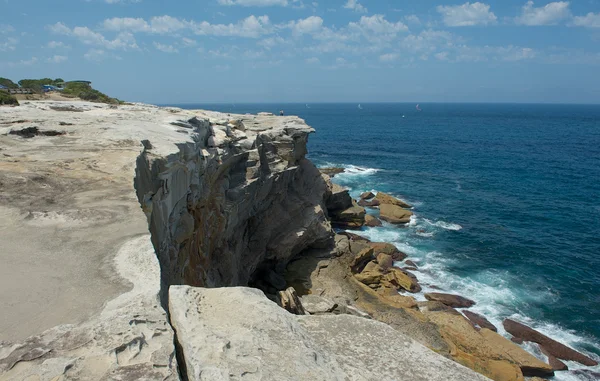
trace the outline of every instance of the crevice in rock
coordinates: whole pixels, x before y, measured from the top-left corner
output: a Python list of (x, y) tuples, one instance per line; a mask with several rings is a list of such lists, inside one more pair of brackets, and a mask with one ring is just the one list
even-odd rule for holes
[(67, 134), (65, 131), (47, 130), (40, 131), (38, 127), (28, 127), (18, 130), (11, 130), (8, 134), (20, 136), (24, 138), (32, 138), (36, 136), (59, 136)]

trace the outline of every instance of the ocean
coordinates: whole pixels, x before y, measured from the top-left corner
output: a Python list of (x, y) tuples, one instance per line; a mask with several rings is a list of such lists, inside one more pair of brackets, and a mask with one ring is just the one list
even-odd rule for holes
[[(334, 181), (349, 188), (353, 198), (368, 190), (389, 192), (413, 204), (415, 216), (408, 227), (401, 228), (387, 224), (379, 228), (365, 228), (359, 233), (373, 240), (393, 243), (419, 265), (418, 277), (426, 293), (435, 287), (471, 298), (478, 303), (471, 309), (486, 316), (504, 333), (501, 322), (506, 317), (520, 320), (545, 334), (600, 360), (600, 105), (476, 104), (420, 104), (420, 112), (414, 104), (380, 104), (274, 104), (226, 104), (172, 105), (184, 108), (202, 108), (234, 113), (279, 112), (300, 116), (317, 131), (309, 139), (309, 158), (318, 166), (338, 166), (346, 169), (345, 173), (335, 176)], [(558, 372), (556, 380), (584, 380), (576, 375)], [(585, 368), (568, 361), (570, 369)]]

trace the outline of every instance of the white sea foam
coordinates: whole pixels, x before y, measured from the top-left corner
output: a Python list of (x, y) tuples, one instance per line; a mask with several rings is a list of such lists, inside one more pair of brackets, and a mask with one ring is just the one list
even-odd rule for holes
[(380, 171), (380, 169), (364, 167), (357, 166), (351, 165), (342, 165), (345, 170), (342, 174), (348, 175), (351, 176), (365, 176), (372, 175)]
[(439, 221), (434, 222), (430, 220), (426, 219), (423, 220), (432, 226), (436, 226), (446, 230), (458, 231), (462, 229), (463, 228), (460, 224), (451, 223), (439, 220)]

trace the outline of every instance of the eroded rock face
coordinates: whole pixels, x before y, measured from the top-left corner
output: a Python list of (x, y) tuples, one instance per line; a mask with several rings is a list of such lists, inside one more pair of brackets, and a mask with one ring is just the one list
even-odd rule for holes
[[(179, 144), (179, 151), (169, 155), (158, 155), (147, 149), (138, 157), (135, 182), (138, 198), (147, 216), (154, 246), (161, 265), (161, 283), (164, 291), (172, 284), (184, 284), (209, 287), (246, 285), (251, 282), (256, 271), (280, 271), (292, 257), (308, 248), (322, 246), (329, 242), (333, 234), (325, 213), (324, 196), (327, 190), (327, 184), (316, 167), (305, 158), (308, 134), (315, 131), (298, 118), (242, 115), (235, 117), (236, 123), (221, 121), (225, 114), (188, 121), (194, 128), (194, 143)], [(244, 126), (244, 132), (236, 128), (240, 124)], [(163, 304), (167, 301), (163, 292)]]

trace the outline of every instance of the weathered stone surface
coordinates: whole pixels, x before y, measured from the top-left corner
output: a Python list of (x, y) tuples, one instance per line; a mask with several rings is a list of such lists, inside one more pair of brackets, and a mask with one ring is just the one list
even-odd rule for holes
[(576, 361), (584, 365), (591, 366), (595, 366), (599, 363), (585, 355), (558, 342), (544, 335), (525, 325), (510, 319), (504, 319), (503, 325), (507, 332), (508, 332), (514, 336), (522, 339), (525, 341), (535, 342), (543, 346), (547, 352), (560, 359), (574, 361)]
[(411, 211), (404, 209), (399, 206), (394, 205), (390, 204), (380, 204), (380, 219), (388, 222), (394, 224), (406, 224), (410, 222), (410, 219), (413, 214)]
[(451, 307), (456, 308), (467, 308), (475, 305), (475, 302), (467, 298), (458, 295), (441, 293), (428, 293), (424, 295), (427, 300), (438, 301), (443, 303)]
[(397, 287), (413, 293), (420, 292), (421, 288), (416, 277), (412, 274), (407, 271), (393, 267), (386, 276), (386, 280)]
[(410, 260), (406, 260), (404, 263), (408, 266), (416, 268), (418, 268), (418, 267), (415, 262), (414, 262)]
[(366, 216), (365, 214), (365, 224), (363, 225), (370, 227), (377, 227), (382, 226), (382, 222), (377, 218), (371, 215), (367, 214)]
[(468, 310), (461, 311), (468, 319), (481, 328), (486, 328), (491, 330), (495, 332), (497, 332), (497, 328), (483, 316), (481, 315)]
[(373, 285), (378, 286), (381, 282), (384, 276), (381, 268), (377, 263), (372, 261), (373, 262), (368, 262), (364, 268), (361, 272), (354, 275), (358, 281), (366, 285)]
[(305, 295), (300, 298), (305, 311), (313, 315), (316, 314), (321, 314), (330, 313), (334, 311), (338, 306), (338, 304), (326, 298), (320, 296), (309, 294), (310, 295)]
[(393, 205), (398, 206), (402, 208), (411, 208), (413, 207), (409, 204), (401, 200), (386, 193), (380, 192), (379, 191), (375, 197), (375, 200), (379, 201), (381, 205), (382, 204)]
[[(297, 316), (288, 313), (265, 298), (259, 290), (236, 287), (232, 288), (206, 289), (183, 286), (172, 286), (170, 292), (170, 313), (186, 362), (188, 380), (218, 380), (241, 379), (269, 381), (294, 380), (381, 380), (391, 379), (423, 381), (470, 380), (486, 380), (482, 376), (436, 354), (386, 325), (376, 321), (348, 315), (314, 315)], [(282, 359), (288, 359), (294, 365), (282, 364)]]
[(179, 380), (173, 343), (174, 337), (164, 309), (160, 306), (158, 297), (160, 282), (158, 261), (154, 255), (148, 234), (130, 241), (121, 247), (115, 258), (115, 264), (120, 276), (134, 284), (131, 290), (110, 301), (99, 315), (80, 325), (60, 325), (19, 343), (0, 342), (0, 380), (121, 380), (125, 381), (146, 380)]

